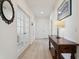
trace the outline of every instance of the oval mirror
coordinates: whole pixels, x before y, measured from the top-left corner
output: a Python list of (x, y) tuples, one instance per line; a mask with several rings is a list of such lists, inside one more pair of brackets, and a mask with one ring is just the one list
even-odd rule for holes
[(3, 13), (5, 17), (9, 20), (12, 18), (13, 14), (11, 5), (6, 1), (3, 3)]
[(3, 0), (1, 4), (1, 8), (2, 18), (5, 22), (9, 24), (13, 22), (14, 18), (14, 9), (12, 4), (10, 0)]

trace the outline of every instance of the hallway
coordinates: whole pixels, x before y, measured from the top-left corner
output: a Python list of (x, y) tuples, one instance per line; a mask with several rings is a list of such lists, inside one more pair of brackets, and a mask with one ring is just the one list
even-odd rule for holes
[[(65, 59), (79, 59), (79, 0), (1, 0), (0, 3), (0, 59), (62, 59), (62, 55), (64, 58)], [(73, 42), (70, 42), (71, 41)], [(77, 43), (74, 43), (75, 42)], [(55, 57), (57, 58), (54, 58)]]
[(52, 59), (50, 52), (48, 48), (49, 43), (48, 45), (48, 39), (39, 39), (41, 40), (37, 39), (39, 40), (35, 40), (31, 46), (24, 52), (22, 57), (18, 58), (19, 59)]

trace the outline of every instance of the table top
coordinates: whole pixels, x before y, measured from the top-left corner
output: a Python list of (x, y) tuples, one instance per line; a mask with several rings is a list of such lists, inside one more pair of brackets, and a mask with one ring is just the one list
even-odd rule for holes
[(77, 44), (77, 43), (66, 39), (62, 37), (61, 36), (58, 40), (56, 37), (56, 35), (49, 35), (49, 36), (56, 44), (60, 45), (79, 45), (79, 44)]

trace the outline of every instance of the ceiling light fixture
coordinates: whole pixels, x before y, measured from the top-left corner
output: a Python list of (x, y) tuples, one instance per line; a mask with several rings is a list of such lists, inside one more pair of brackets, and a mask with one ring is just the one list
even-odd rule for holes
[(60, 14), (61, 14), (61, 12), (57, 12)]
[(44, 14), (44, 12), (42, 11), (39, 13)]

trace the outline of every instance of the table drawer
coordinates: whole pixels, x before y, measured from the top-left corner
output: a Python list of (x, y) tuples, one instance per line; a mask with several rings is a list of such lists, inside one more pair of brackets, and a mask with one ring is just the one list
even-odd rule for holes
[(62, 52), (63, 53), (76, 53), (76, 46), (72, 45), (62, 45), (58, 47), (58, 50)]

